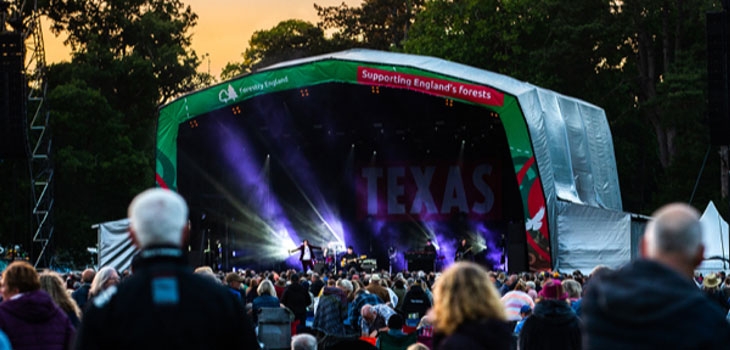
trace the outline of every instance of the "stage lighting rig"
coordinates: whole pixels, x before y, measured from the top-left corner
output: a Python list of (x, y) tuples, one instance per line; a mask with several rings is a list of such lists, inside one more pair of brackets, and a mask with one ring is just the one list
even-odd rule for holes
[[(35, 260), (34, 267), (47, 267), (50, 263), (50, 254), (45, 254), (54, 231), (53, 209), (54, 197), (53, 184), (54, 170), (51, 157), (52, 134), (48, 128), (50, 121), (46, 100), (46, 66), (42, 32), (41, 17), (38, 1), (18, 0), (12, 1), (0, 0), (0, 34), (1, 39), (0, 66), (0, 95), (6, 94), (7, 101), (0, 102), (15, 109), (0, 114), (0, 122), (11, 120), (13, 124), (12, 132), (18, 142), (13, 142), (14, 157), (18, 159), (28, 159), (30, 180), (31, 214), (31, 231), (33, 235), (28, 241), (31, 245), (31, 254)], [(1, 144), (8, 141), (7, 135), (3, 135)], [(10, 120), (8, 112), (18, 117)], [(5, 125), (0, 125), (0, 129), (5, 129)]]

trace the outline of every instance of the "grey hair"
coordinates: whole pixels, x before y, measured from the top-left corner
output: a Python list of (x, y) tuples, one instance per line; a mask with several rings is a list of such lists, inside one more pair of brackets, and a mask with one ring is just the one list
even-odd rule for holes
[(687, 257), (691, 257), (695, 255), (702, 244), (702, 227), (699, 220), (700, 216), (699, 212), (688, 205), (679, 203), (674, 203), (660, 208), (654, 215), (654, 220), (649, 222), (646, 229), (645, 236), (647, 247), (647, 253), (648, 257), (655, 257), (664, 253), (679, 253)]
[(297, 334), (292, 337), (291, 344), (291, 350), (317, 350), (317, 339), (313, 336), (309, 334)]
[(266, 279), (259, 284), (259, 285), (257, 289), (257, 292), (259, 296), (264, 295), (277, 296), (275, 289), (273, 285), (270, 280)]
[(182, 240), (183, 230), (188, 220), (188, 208), (184, 199), (178, 194), (172, 191), (159, 188), (153, 188), (145, 191), (135, 197), (128, 208), (128, 213), (130, 228), (136, 232), (135, 238), (142, 249), (152, 245), (163, 245), (167, 244), (179, 247), (183, 244)]
[(102, 290), (103, 286), (111, 279), (114, 274), (117, 274), (115, 268), (107, 266), (100, 269), (96, 274), (91, 284), (89, 292), (89, 296), (95, 296), (99, 294)]
[(561, 282), (563, 287), (568, 294), (570, 298), (580, 298), (582, 293), (582, 287), (579, 282), (574, 280), (567, 279)]
[(345, 289), (349, 292), (352, 292), (353, 290), (353, 286), (352, 282), (346, 279), (341, 279), (337, 281), (337, 286), (339, 286)]

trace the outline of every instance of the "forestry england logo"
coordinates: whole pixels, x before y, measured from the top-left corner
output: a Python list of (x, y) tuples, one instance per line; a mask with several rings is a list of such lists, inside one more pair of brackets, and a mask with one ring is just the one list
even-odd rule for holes
[(233, 101), (234, 101), (239, 97), (236, 92), (234, 88), (229, 84), (227, 88), (220, 91), (218, 96), (221, 103), (227, 103)]

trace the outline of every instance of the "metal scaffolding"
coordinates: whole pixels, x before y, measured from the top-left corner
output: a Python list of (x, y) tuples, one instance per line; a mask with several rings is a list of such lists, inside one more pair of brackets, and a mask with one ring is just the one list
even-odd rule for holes
[(15, 31), (21, 34), (23, 44), (22, 51), (24, 65), (22, 73), (26, 80), (27, 99), (25, 99), (27, 120), (27, 143), (26, 150), (30, 180), (31, 211), (32, 255), (35, 267), (49, 267), (51, 258), (46, 254), (54, 231), (53, 214), (54, 201), (53, 190), (53, 178), (54, 172), (51, 157), (52, 139), (49, 127), (50, 116), (46, 103), (47, 84), (46, 77), (46, 63), (40, 11), (39, 12), (37, 0), (22, 0), (10, 1), (0, 0), (0, 7), (3, 18), (1, 30)]

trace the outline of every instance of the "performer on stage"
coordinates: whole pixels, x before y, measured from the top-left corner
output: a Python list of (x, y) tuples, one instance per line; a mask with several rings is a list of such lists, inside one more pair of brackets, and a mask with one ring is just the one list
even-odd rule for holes
[(354, 253), (354, 250), (352, 246), (348, 246), (347, 248), (347, 252), (343, 255), (342, 260), (342, 267), (343, 267), (345, 271), (350, 271), (350, 269), (355, 268), (353, 269), (359, 270), (358, 257), (356, 253)]
[(289, 251), (290, 254), (296, 251), (300, 251), (300, 260), (302, 264), (303, 272), (307, 272), (309, 267), (310, 270), (314, 268), (313, 261), (315, 257), (313, 251), (315, 249), (322, 250), (322, 248), (317, 246), (310, 245), (306, 238), (301, 245), (295, 249)]
[(426, 253), (436, 255), (436, 249), (434, 245), (433, 246), (432, 241), (431, 239), (427, 239), (426, 245), (423, 250)]
[(467, 238), (462, 238), (456, 250), (455, 257), (454, 261), (474, 261), (474, 256), (471, 245), (467, 243)]

